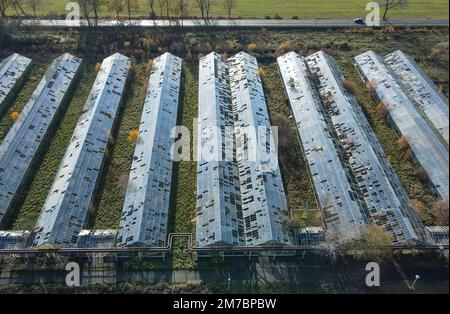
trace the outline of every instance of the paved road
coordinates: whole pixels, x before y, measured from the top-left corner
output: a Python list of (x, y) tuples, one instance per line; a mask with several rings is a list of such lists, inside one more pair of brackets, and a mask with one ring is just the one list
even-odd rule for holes
[[(356, 24), (352, 20), (342, 19), (325, 19), (303, 20), (266, 20), (261, 19), (257, 20), (215, 20), (210, 22), (211, 26), (222, 27), (310, 27), (338, 27), (365, 26)], [(127, 21), (99, 20), (99, 26), (117, 26), (130, 25), (144, 27), (165, 27), (182, 25), (180, 20), (155, 20), (143, 20)], [(87, 26), (87, 22), (83, 20), (78, 23), (73, 21), (59, 20), (20, 20), (19, 24), (23, 26), (29, 26), (36, 25), (50, 27), (74, 27)], [(397, 19), (395, 20), (390, 20), (389, 24), (396, 26), (449, 26), (449, 20), (421, 19)], [(189, 27), (200, 27), (205, 26), (205, 22), (198, 20), (184, 20), (183, 25)], [(387, 22), (382, 22), (382, 25), (387, 25)]]

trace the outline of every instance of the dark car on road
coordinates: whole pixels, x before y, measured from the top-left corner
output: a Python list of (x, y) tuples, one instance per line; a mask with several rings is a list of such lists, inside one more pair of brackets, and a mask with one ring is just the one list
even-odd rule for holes
[(360, 18), (356, 18), (352, 21), (355, 21), (353, 22), (360, 25), (364, 25), (365, 24), (364, 19)]

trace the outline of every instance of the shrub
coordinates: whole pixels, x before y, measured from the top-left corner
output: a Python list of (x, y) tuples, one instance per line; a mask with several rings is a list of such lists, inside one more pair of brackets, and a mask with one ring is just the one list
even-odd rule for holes
[(11, 113), (10, 116), (11, 120), (15, 122), (19, 117), (20, 115), (20, 113), (16, 111), (15, 111)]
[(348, 80), (344, 80), (343, 83), (344, 88), (350, 93), (352, 94), (356, 94), (356, 84), (352, 81)]
[(128, 141), (132, 143), (136, 143), (137, 139), (139, 135), (139, 131), (134, 129), (132, 130), (130, 130), (128, 137)]
[(280, 56), (292, 50), (293, 50), (291, 42), (287, 41), (288, 42), (284, 42), (279, 45), (276, 50), (276, 54)]
[(366, 88), (368, 92), (372, 98), (373, 99), (377, 98), (376, 97), (376, 82), (375, 80), (371, 80), (366, 84)]
[(412, 201), (413, 205), (415, 208), (419, 213), (423, 211), (424, 207), (424, 206), (423, 202), (417, 199), (413, 199)]
[(418, 180), (422, 183), (427, 183), (428, 181), (428, 175), (424, 168), (423, 167), (419, 167), (419, 168), (416, 172), (416, 176)]
[(395, 31), (395, 27), (393, 26), (388, 26), (384, 28), (383, 28), (382, 32), (385, 33), (394, 33)]
[(378, 114), (383, 117), (385, 117), (387, 116), (389, 107), (384, 102), (380, 102), (377, 106), (376, 111), (377, 109)]
[(411, 161), (413, 159), (414, 155), (413, 151), (411, 151), (413, 150), (409, 148), (405, 151), (404, 156), (404, 158), (407, 160)]
[(299, 20), (299, 17), (296, 15), (291, 18), (294, 20)]
[(431, 52), (428, 58), (428, 59), (432, 61), (436, 61), (439, 60), (441, 53), (442, 52), (438, 49), (434, 48), (432, 48)]
[(374, 224), (370, 224), (365, 232), (362, 237), (362, 240), (350, 242), (347, 246), (348, 249), (354, 253), (356, 258), (363, 260), (370, 261), (380, 262), (392, 259), (393, 255), (393, 251), (391, 246), (392, 242), (392, 238), (387, 231), (380, 227)]
[(255, 52), (253, 51), (257, 48), (257, 44), (255, 43), (251, 43), (247, 45), (247, 48), (248, 52)]
[(399, 148), (399, 149), (404, 150), (406, 150), (409, 146), (408, 138), (407, 137), (403, 135), (403, 137), (402, 135), (398, 141), (397, 140), (397, 144)]
[(449, 203), (446, 201), (438, 201), (433, 205), (432, 212), (433, 212), (434, 220), (435, 225), (442, 226), (448, 226), (449, 222)]
[(259, 74), (263, 79), (265, 76), (265, 71), (261, 66), (259, 69)]

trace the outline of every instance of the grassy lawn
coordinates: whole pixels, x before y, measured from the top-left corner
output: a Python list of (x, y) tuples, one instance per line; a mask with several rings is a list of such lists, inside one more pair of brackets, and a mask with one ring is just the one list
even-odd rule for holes
[[(353, 18), (366, 15), (365, 6), (368, 1), (356, 0), (349, 0), (345, 1), (339, 0), (320, 1), (302, 0), (287, 0), (275, 2), (268, 0), (237, 0), (236, 8), (231, 12), (234, 17), (249, 18), (263, 18), (267, 16), (273, 17), (277, 15), (287, 19), (297, 16), (300, 18)], [(410, 5), (404, 9), (393, 9), (389, 16), (393, 18), (437, 18), (448, 19), (448, 10), (449, 0), (410, 0)], [(38, 9), (37, 14), (41, 16), (50, 15), (66, 15), (65, 7), (66, 2), (58, 0), (45, 0)], [(227, 16), (222, 0), (216, 0), (212, 12), (212, 16)], [(147, 0), (139, 0), (140, 4), (140, 9), (132, 14), (136, 16), (148, 16), (150, 11), (147, 5)], [(110, 16), (115, 15), (108, 10), (107, 6), (103, 6), (99, 15), (106, 16)], [(189, 16), (200, 16), (199, 10), (193, 5), (189, 11)], [(31, 10), (25, 6), (26, 13), (32, 14)], [(14, 15), (15, 11), (10, 7), (9, 14)], [(156, 14), (161, 15), (158, 7), (156, 5)], [(121, 16), (127, 15), (124, 11)]]
[[(169, 50), (184, 59), (180, 107), (178, 124), (186, 126), (193, 134), (193, 118), (197, 117), (198, 65), (197, 58), (212, 51), (230, 55), (242, 50), (251, 52), (257, 57), (264, 72), (263, 80), (271, 121), (281, 129), (279, 162), (285, 185), (289, 205), (298, 219), (317, 223), (316, 215), (302, 211), (317, 207), (293, 122), (276, 63), (276, 56), (285, 51), (293, 50), (306, 55), (322, 49), (336, 58), (346, 78), (355, 82), (357, 98), (406, 190), (413, 201), (423, 205), (419, 211), (426, 224), (433, 223), (429, 210), (436, 200), (425, 184), (418, 180), (419, 169), (405, 157), (403, 152), (396, 143), (398, 138), (376, 110), (377, 104), (371, 99), (352, 62), (353, 57), (369, 49), (384, 54), (400, 48), (412, 56), (433, 80), (441, 85), (448, 96), (448, 31), (419, 28), (389, 31), (360, 29), (352, 29), (324, 32), (309, 32), (300, 30), (280, 31), (261, 30), (257, 31), (217, 31), (213, 32), (159, 31), (136, 30), (132, 32), (96, 33), (73, 33), (69, 35), (51, 31), (33, 33), (17, 33), (16, 37), (23, 44), (0, 48), (0, 56), (4, 57), (16, 51), (32, 58), (35, 65), (13, 104), (0, 118), (0, 140), (4, 136), (11, 123), (9, 112), (20, 111), (45, 71), (52, 58), (66, 51), (83, 58), (84, 64), (80, 82), (57, 131), (52, 139), (20, 206), (18, 216), (13, 224), (14, 229), (32, 228), (35, 224), (62, 158), (96, 75), (95, 63), (117, 51), (132, 57), (134, 73), (118, 122), (114, 138), (114, 145), (109, 152), (108, 159), (101, 181), (95, 211), (87, 226), (97, 228), (117, 228), (122, 208), (134, 146), (128, 139), (129, 130), (138, 128), (143, 105), (148, 74), (147, 60)], [(181, 162), (175, 164), (171, 199), (170, 228), (172, 232), (195, 232), (195, 221), (196, 162)], [(173, 256), (165, 263), (175, 268), (191, 268), (197, 266), (188, 253), (184, 242), (176, 241)], [(35, 40), (29, 45), (25, 44), (34, 36), (42, 36), (42, 44)]]

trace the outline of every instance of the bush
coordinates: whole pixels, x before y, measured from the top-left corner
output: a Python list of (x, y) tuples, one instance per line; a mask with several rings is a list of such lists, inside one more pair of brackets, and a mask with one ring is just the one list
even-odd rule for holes
[(420, 167), (416, 172), (416, 176), (418, 180), (422, 183), (426, 184), (427, 183), (429, 179), (428, 180), (428, 175), (424, 168), (422, 167)]
[(280, 44), (276, 50), (276, 54), (279, 56), (284, 54), (288, 52), (293, 50), (291, 42), (287, 41)]
[(442, 226), (448, 226), (449, 224), (449, 203), (446, 201), (437, 201), (433, 206), (432, 210), (434, 218), (434, 221), (435, 225)]
[(137, 139), (139, 135), (139, 131), (134, 129), (130, 131), (128, 137), (128, 141), (132, 143), (136, 143)]
[(377, 98), (376, 97), (376, 82), (375, 80), (371, 80), (366, 84), (366, 88), (368, 92), (372, 98), (373, 99)]
[(265, 75), (265, 71), (261, 66), (259, 69), (259, 73), (260, 77), (264, 78), (266, 74)]
[(413, 149), (408, 148), (408, 150), (407, 148), (404, 154), (404, 158), (409, 161), (413, 161), (412, 160), (414, 156), (414, 154), (412, 150)]
[(353, 82), (349, 80), (344, 80), (343, 83), (344, 88), (350, 93), (354, 95), (356, 94), (356, 84)]
[(277, 13), (274, 17), (274, 19), (278, 20), (282, 20), (284, 18), (279, 15)]
[(20, 113), (16, 111), (15, 111), (11, 113), (10, 116), (11, 120), (15, 122), (19, 117), (20, 115)]
[(299, 17), (296, 15), (291, 18), (294, 20), (299, 20)]
[(361, 240), (354, 241), (347, 244), (347, 249), (358, 259), (366, 261), (371, 261), (380, 262), (389, 260), (393, 258), (393, 251), (391, 246), (392, 242), (392, 238), (387, 231), (380, 227), (374, 224), (370, 224), (367, 229), (364, 233)]
[(265, 16), (265, 19), (270, 20), (272, 19), (271, 16)]
[(251, 43), (247, 45), (247, 48), (248, 52), (255, 52), (253, 51), (257, 48), (257, 44), (255, 43)]
[(407, 137), (403, 135), (403, 137), (402, 135), (398, 141), (397, 140), (397, 144), (399, 148), (399, 149), (404, 150), (408, 149), (409, 145), (409, 142)]
[(377, 107), (376, 109), (379, 115), (385, 118), (386, 117), (388, 113), (388, 109), (389, 107), (384, 102), (380, 102)]

